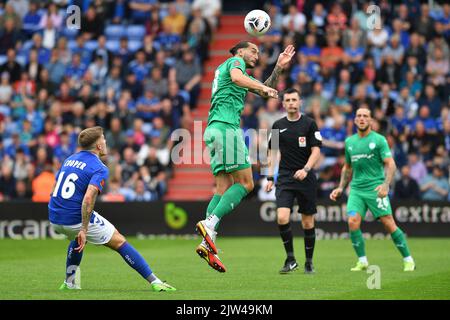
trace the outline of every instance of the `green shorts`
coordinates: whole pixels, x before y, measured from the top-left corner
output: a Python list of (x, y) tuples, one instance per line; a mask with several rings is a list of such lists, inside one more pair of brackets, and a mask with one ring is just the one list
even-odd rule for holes
[(204, 140), (210, 152), (210, 157), (212, 173), (216, 175), (221, 171), (228, 173), (248, 168), (251, 166), (248, 150), (245, 143), (241, 128), (231, 125), (232, 124), (216, 121), (214, 121), (206, 127), (204, 134)]
[(382, 199), (377, 196), (377, 191), (362, 191), (351, 189), (350, 192), (347, 204), (347, 216), (353, 216), (357, 213), (364, 219), (369, 208), (374, 218), (378, 219), (383, 216), (392, 215), (392, 210), (388, 195)]

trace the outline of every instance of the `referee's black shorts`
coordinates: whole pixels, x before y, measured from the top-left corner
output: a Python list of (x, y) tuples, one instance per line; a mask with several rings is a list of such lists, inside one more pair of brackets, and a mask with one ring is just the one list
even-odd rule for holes
[(307, 215), (313, 215), (317, 213), (316, 204), (316, 189), (312, 187), (312, 190), (286, 189), (282, 188), (276, 188), (276, 200), (277, 208), (290, 208), (292, 213), (293, 208), (294, 204), (294, 200), (296, 199), (299, 207), (299, 213)]

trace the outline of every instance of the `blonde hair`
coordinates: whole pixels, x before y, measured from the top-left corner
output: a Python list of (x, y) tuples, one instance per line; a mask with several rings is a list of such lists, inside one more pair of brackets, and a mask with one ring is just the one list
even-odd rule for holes
[(89, 150), (93, 148), (95, 143), (103, 134), (103, 128), (99, 126), (95, 126), (95, 127), (88, 128), (81, 131), (78, 137), (78, 143), (81, 147), (81, 148), (85, 150)]

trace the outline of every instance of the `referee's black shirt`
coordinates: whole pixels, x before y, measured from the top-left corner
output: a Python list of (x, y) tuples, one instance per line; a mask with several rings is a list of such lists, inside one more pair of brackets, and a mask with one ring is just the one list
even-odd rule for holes
[(269, 142), (269, 147), (273, 152), (277, 151), (276, 145), (271, 144), (276, 141), (275, 137), (278, 133), (279, 141), (279, 148), (281, 155), (277, 185), (278, 188), (293, 189), (307, 189), (315, 186), (317, 181), (314, 170), (311, 170), (303, 181), (299, 181), (293, 177), (296, 171), (303, 168), (306, 164), (311, 154), (311, 147), (321, 147), (322, 139), (320, 132), (314, 120), (306, 115), (302, 114), (298, 120), (294, 121), (290, 121), (285, 117), (274, 122)]

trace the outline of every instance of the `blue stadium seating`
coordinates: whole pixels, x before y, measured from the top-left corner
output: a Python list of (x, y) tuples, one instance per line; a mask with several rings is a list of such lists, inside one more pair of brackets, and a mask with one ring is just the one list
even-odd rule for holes
[(122, 36), (126, 36), (126, 27), (122, 25), (108, 25), (105, 29), (105, 34), (108, 40), (119, 40)]
[(131, 40), (143, 40), (144, 37), (146, 33), (145, 27), (141, 25), (129, 25), (127, 28), (127, 35), (130, 41)]

